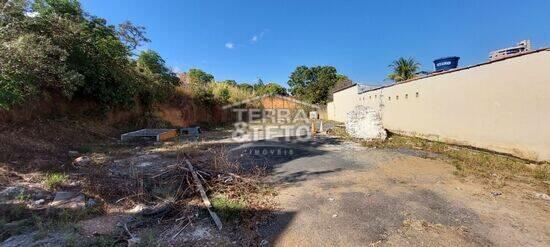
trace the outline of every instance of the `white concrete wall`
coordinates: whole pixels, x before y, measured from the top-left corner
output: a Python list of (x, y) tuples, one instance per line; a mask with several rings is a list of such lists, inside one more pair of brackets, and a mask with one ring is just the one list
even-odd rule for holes
[[(394, 132), (447, 142), (473, 146), (511, 154), (524, 158), (542, 161), (550, 161), (550, 49), (457, 71), (429, 77), (363, 93), (358, 95), (357, 103), (381, 109), (382, 120), (385, 128)], [(350, 100), (344, 101), (334, 97), (335, 109), (349, 109)], [(337, 113), (337, 120), (342, 121)]]

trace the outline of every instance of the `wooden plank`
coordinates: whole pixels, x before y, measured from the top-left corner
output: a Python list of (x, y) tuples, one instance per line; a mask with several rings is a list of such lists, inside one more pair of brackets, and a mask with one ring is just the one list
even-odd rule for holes
[(211, 217), (220, 231), (222, 230), (222, 223), (220, 219), (217, 215), (212, 209), (212, 206), (201, 183), (192, 165), (189, 161), (188, 159), (184, 158), (184, 160), (186, 163), (193, 177), (195, 183), (205, 205)]

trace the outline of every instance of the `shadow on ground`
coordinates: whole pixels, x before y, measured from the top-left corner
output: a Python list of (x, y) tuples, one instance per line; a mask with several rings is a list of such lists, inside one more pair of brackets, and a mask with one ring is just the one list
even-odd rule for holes
[[(125, 245), (131, 237), (127, 231), (143, 240), (140, 244), (147, 246), (155, 245), (188, 246), (229, 246), (237, 244), (239, 246), (258, 246), (267, 240), (269, 244), (285, 231), (296, 213), (267, 210), (241, 209), (216, 209), (221, 216), (224, 227), (222, 231), (218, 230), (204, 207), (196, 205), (172, 205), (169, 209), (157, 214), (135, 213), (120, 213), (104, 214), (101, 208), (75, 209), (59, 209), (49, 208), (31, 209), (21, 202), (11, 204), (1, 203), (0, 208), (2, 215), (0, 222), (0, 246), (112, 246)], [(180, 215), (181, 211), (189, 213), (185, 218)], [(188, 221), (191, 227), (184, 227)], [(175, 220), (184, 218), (184, 221)], [(128, 231), (122, 227), (127, 226)]]

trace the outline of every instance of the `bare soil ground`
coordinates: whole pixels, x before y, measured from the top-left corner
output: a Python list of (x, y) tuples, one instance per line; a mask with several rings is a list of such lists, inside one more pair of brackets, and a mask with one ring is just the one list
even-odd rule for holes
[[(469, 167), (457, 168), (458, 161), (449, 159), (445, 154), (407, 148), (405, 144), (393, 147), (385, 147), (380, 143), (374, 147), (369, 143), (364, 147), (352, 142), (345, 142), (335, 145), (321, 145), (318, 149), (330, 151), (319, 155), (303, 157), (278, 166), (274, 171), (279, 190), (277, 201), (284, 212), (266, 232), (271, 236), (270, 242), (277, 246), (316, 246), (320, 245), (335, 246), (501, 246), (549, 246), (550, 224), (546, 219), (550, 218), (550, 202), (540, 195), (548, 192), (548, 183), (537, 167), (530, 168), (528, 164), (515, 175), (510, 175), (510, 169), (518, 169), (517, 164), (508, 164), (511, 168), (491, 171), (486, 178), (487, 168), (474, 170)], [(528, 176), (534, 168), (535, 178)], [(495, 154), (487, 154), (493, 161)], [(455, 149), (460, 147), (447, 147)]]
[[(261, 242), (257, 235), (258, 222), (265, 221), (274, 208), (272, 199), (274, 191), (259, 181), (264, 172), (260, 169), (244, 170), (226, 158), (227, 148), (215, 140), (226, 138), (230, 133), (226, 131), (212, 131), (204, 133), (200, 142), (142, 142), (124, 143), (117, 141), (118, 131), (94, 122), (79, 123), (71, 121), (61, 120), (57, 121), (45, 121), (25, 126), (3, 126), (0, 132), (1, 145), (0, 204), (0, 240), (4, 241), (1, 246), (40, 246), (45, 244), (54, 245), (103, 246), (124, 245), (136, 243), (140, 246), (162, 245), (181, 246), (223, 245), (228, 246), (235, 244), (250, 245)], [(220, 232), (214, 226), (196, 190), (196, 186), (183, 159), (190, 160), (207, 191), (216, 212), (221, 216), (224, 223), (224, 230)], [(55, 201), (60, 192), (77, 195), (68, 205), (58, 206)]]
[[(121, 143), (116, 140), (121, 131), (95, 122), (79, 122), (66, 120), (38, 120), (25, 126), (0, 126), (0, 240), (3, 246), (123, 246), (127, 245), (148, 246), (315, 246), (324, 245), (381, 246), (548, 246), (550, 233), (549, 169), (548, 164), (538, 164), (492, 153), (396, 136), (385, 142), (362, 143), (344, 138), (321, 136), (307, 142), (297, 143), (279, 142), (275, 145), (264, 142), (236, 143), (226, 140), (232, 134), (227, 131), (207, 131), (199, 142), (175, 142), (161, 143), (147, 142)], [(219, 232), (208, 215), (184, 162), (188, 158), (197, 170), (215, 210), (222, 219), (225, 228)], [(257, 147), (284, 147), (295, 151), (292, 156), (280, 158), (247, 156), (245, 151), (234, 160), (228, 152), (236, 146), (249, 151)], [(62, 191), (78, 195), (69, 208), (56, 206), (54, 199)]]

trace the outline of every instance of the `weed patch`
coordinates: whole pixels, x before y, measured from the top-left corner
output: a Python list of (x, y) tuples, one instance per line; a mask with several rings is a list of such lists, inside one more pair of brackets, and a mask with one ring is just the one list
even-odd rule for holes
[(68, 175), (59, 173), (49, 173), (51, 174), (47, 174), (43, 182), (44, 185), (49, 189), (55, 189), (59, 187), (67, 182), (69, 178)]
[(455, 175), (462, 176), (474, 175), (480, 177), (486, 178), (497, 187), (503, 186), (505, 179), (526, 179), (531, 180), (546, 181), (550, 179), (550, 164), (538, 164), (534, 167), (530, 167), (527, 161), (514, 157), (466, 147), (452, 145), (423, 139), (392, 134), (387, 140), (363, 141), (362, 145), (366, 147), (385, 148), (404, 148), (424, 150), (442, 155), (442, 158), (456, 167)]
[(226, 220), (233, 219), (237, 217), (247, 208), (245, 203), (242, 201), (233, 199), (229, 199), (227, 196), (219, 195), (212, 198), (211, 202), (214, 209), (222, 218)]

